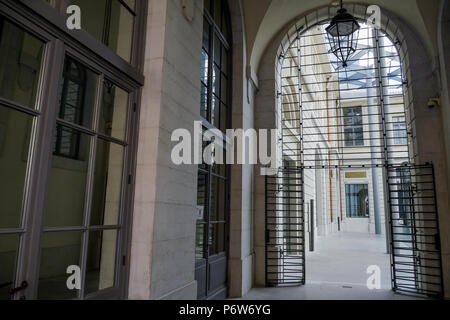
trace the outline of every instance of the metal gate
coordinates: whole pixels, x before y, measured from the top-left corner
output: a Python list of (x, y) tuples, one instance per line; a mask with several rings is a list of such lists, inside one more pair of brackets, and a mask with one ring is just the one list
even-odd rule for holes
[(442, 268), (439, 233), (439, 228), (433, 165), (419, 165), (392, 166), (388, 168), (388, 177), (391, 232), (391, 246), (392, 250), (391, 257), (392, 284), (394, 291), (399, 292), (441, 297), (443, 293), (442, 280)]
[[(324, 221), (340, 224), (344, 219), (343, 210), (346, 202), (341, 199), (347, 172), (351, 180), (363, 177), (372, 184), (373, 211), (390, 214), (390, 221), (383, 221), (388, 228), (382, 229), (382, 214), (374, 215), (376, 233), (389, 233), (392, 246), (392, 282), (394, 291), (430, 295), (442, 295), (442, 278), (438, 223), (433, 172), (432, 165), (411, 165), (418, 161), (414, 134), (415, 118), (409, 111), (409, 83), (407, 78), (409, 65), (400, 53), (403, 43), (397, 38), (392, 38), (382, 30), (372, 29), (361, 20), (357, 49), (345, 68), (330, 52), (326, 31), (329, 21), (308, 20), (312, 13), (290, 30), (280, 48), (276, 70), (277, 100), (281, 150), (284, 164), (275, 176), (266, 176), (266, 286), (305, 284), (305, 226), (308, 221), (310, 232), (314, 232), (314, 215), (309, 219), (306, 209), (306, 203), (314, 203), (310, 212), (316, 212), (316, 222), (320, 212)], [(319, 190), (324, 201), (320, 207), (315, 186), (319, 180), (327, 184), (326, 190)], [(312, 170), (320, 171), (320, 177), (311, 175)], [(330, 7), (330, 18), (335, 14)]]
[(266, 242), (265, 246), (266, 262), (266, 286), (292, 285), (303, 285), (305, 282), (305, 236), (304, 229), (305, 221), (303, 213), (304, 202), (303, 199), (303, 181), (302, 183), (303, 170), (298, 168), (288, 167), (279, 170), (275, 176), (266, 176), (266, 192), (265, 196), (266, 216)]

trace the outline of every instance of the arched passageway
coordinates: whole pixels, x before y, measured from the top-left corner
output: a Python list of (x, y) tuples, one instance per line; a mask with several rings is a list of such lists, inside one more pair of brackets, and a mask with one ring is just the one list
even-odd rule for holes
[(270, 286), (306, 284), (308, 277), (308, 251), (313, 251), (317, 235), (325, 236), (343, 232), (374, 234), (386, 237), (386, 251), (391, 253), (391, 264), (386, 260), (384, 270), (392, 269), (392, 283), (394, 291), (439, 296), (442, 292), (441, 258), (436, 237), (439, 233), (433, 165), (422, 163), (417, 150), (415, 119), (409, 83), (409, 62), (404, 37), (389, 19), (382, 30), (369, 27), (365, 22), (365, 7), (354, 5), (351, 12), (361, 20), (357, 50), (344, 68), (330, 51), (325, 29), (336, 8), (323, 8), (303, 18), (291, 28), (283, 40), (276, 57), (275, 78), (277, 106), (281, 136), (280, 143), (283, 165), (274, 177), (266, 177), (265, 248), (265, 283)]

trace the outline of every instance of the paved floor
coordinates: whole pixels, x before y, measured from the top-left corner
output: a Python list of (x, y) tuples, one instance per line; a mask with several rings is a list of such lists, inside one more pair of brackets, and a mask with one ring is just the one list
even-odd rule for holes
[[(401, 300), (414, 298), (396, 294), (391, 290), (390, 257), (386, 252), (386, 242), (385, 237), (360, 233), (341, 233), (321, 238), (316, 241), (316, 252), (307, 252), (306, 261), (306, 267), (307, 281), (305, 286), (299, 287), (269, 288), (254, 288), (242, 300), (313, 300), (317, 299), (334, 300)], [(379, 266), (381, 271), (381, 290), (369, 290), (366, 285), (368, 277), (367, 270), (369, 266)]]

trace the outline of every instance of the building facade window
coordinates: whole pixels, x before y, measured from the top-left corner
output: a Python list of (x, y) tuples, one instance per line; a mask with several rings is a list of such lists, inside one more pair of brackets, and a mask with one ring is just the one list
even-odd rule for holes
[(109, 48), (115, 53), (126, 61), (130, 63), (132, 59), (133, 42), (135, 31), (135, 26), (138, 9), (139, 1), (132, 0), (45, 0), (48, 4), (63, 13), (65, 13), (68, 6), (72, 5), (76, 5), (80, 7), (82, 15), (82, 29)]
[(364, 137), (363, 122), (362, 107), (344, 107), (343, 110), (344, 134), (345, 144), (346, 147), (351, 147), (364, 146)]
[[(227, 294), (226, 282), (227, 258), (227, 243), (229, 215), (229, 169), (226, 165), (216, 164), (211, 166), (204, 164), (199, 166), (198, 179), (196, 250), (196, 279), (198, 283), (198, 298), (201, 299), (214, 297), (225, 298)], [(201, 51), (202, 56), (201, 77), (201, 96), (200, 115), (205, 129), (218, 129), (224, 133), (229, 126), (231, 93), (231, 43), (230, 18), (226, 0), (204, 0), (204, 9), (203, 39)]]
[(369, 202), (368, 189), (368, 185), (364, 184), (349, 184), (345, 186), (346, 194), (346, 209), (348, 218), (363, 217), (369, 217)]
[[(0, 201), (4, 204), (0, 220), (0, 299), (78, 299), (125, 298), (127, 284), (127, 265), (132, 188), (131, 177), (136, 149), (135, 143), (139, 90), (143, 82), (142, 72), (129, 64), (105, 59), (102, 54), (106, 51), (100, 41), (86, 45), (73, 37), (90, 38), (86, 34), (58, 32), (65, 26), (57, 26), (44, 1), (26, 2), (17, 1), (7, 5), (0, 1), (0, 178)], [(71, 266), (81, 270), (81, 289), (71, 290), (67, 285), (67, 269)], [(18, 294), (10, 295), (10, 290), (25, 281), (30, 285)], [(90, 17), (83, 8), (85, 27), (97, 23), (97, 17)], [(133, 8), (135, 1), (116, 1), (123, 7)], [(56, 7), (69, 1), (46, 1)], [(117, 4), (109, 0), (111, 13)], [(81, 6), (89, 2), (80, 1)]]
[(394, 137), (394, 144), (397, 145), (404, 145), (408, 144), (408, 139), (407, 128), (405, 118), (404, 116), (395, 116), (397, 117), (392, 117), (393, 133)]

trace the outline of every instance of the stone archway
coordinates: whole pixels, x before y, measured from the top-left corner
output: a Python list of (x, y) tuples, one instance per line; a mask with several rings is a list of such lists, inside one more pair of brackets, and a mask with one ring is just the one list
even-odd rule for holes
[[(432, 162), (435, 166), (437, 179), (436, 184), (438, 192), (438, 209), (441, 214), (446, 214), (448, 205), (446, 194), (447, 190), (446, 167), (445, 156), (440, 152), (444, 147), (441, 137), (442, 127), (440, 120), (441, 113), (439, 109), (430, 110), (427, 106), (428, 98), (434, 95), (435, 87), (438, 80), (429, 66), (432, 59), (423, 48), (422, 41), (409, 26), (387, 10), (383, 10), (384, 14), (382, 21), (384, 31), (399, 43), (400, 55), (406, 62), (405, 68), (408, 85), (407, 103), (410, 107), (411, 117), (415, 118), (415, 155), (418, 163)], [(266, 49), (261, 62), (258, 74), (260, 91), (256, 94), (255, 107), (255, 129), (269, 129), (277, 127), (277, 105), (275, 99), (277, 95), (277, 71), (274, 66), (284, 44), (289, 43), (298, 28), (330, 17), (329, 7), (323, 7), (298, 18), (296, 23), (290, 23), (281, 30)], [(255, 176), (256, 188), (254, 196), (255, 200), (255, 223), (254, 227), (255, 237), (255, 279), (256, 285), (264, 285), (264, 232), (264, 211), (258, 207), (258, 203), (264, 203), (264, 178), (259, 176), (258, 167)], [(355, 5), (354, 15), (364, 17), (367, 6)], [(445, 268), (445, 256), (449, 246), (442, 241), (442, 248)], [(441, 229), (446, 217), (441, 215)], [(441, 234), (447, 234), (446, 230), (441, 230)], [(450, 279), (445, 279), (447, 285)]]

